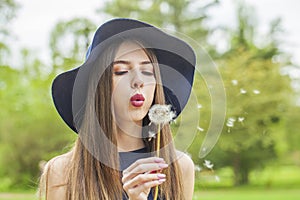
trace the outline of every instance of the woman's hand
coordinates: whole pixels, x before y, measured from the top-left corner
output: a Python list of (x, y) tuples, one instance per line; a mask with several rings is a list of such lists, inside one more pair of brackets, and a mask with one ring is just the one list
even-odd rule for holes
[(140, 159), (135, 162), (123, 171), (122, 184), (123, 182), (123, 188), (126, 192), (130, 200), (147, 200), (149, 193), (151, 188), (161, 184), (166, 180), (165, 174), (159, 173), (151, 173), (153, 172), (160, 171), (168, 166), (162, 158), (150, 157), (151, 158)]

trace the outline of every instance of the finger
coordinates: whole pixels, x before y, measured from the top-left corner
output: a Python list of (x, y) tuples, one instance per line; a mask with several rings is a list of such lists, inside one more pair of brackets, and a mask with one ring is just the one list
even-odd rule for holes
[(125, 182), (123, 186), (124, 190), (128, 190), (128, 189), (136, 187), (147, 182), (150, 182), (156, 180), (165, 179), (166, 177), (166, 175), (164, 174), (139, 174), (139, 175), (130, 180), (126, 182)]
[(150, 190), (150, 188), (154, 187), (161, 184), (167, 180), (165, 179), (158, 179), (160, 180), (155, 180), (143, 183), (144, 184), (139, 185), (136, 187), (128, 189), (127, 191), (125, 190), (129, 197), (132, 196), (139, 196), (142, 192), (147, 191), (149, 192)]
[(137, 167), (137, 166), (141, 164), (152, 163), (165, 163), (164, 159), (163, 158), (155, 157), (148, 157), (150, 158), (146, 158), (140, 159), (136, 161), (132, 164), (125, 170), (124, 170), (123, 174), (124, 173), (130, 172), (133, 169)]
[(149, 163), (145, 164), (141, 164), (137, 166), (129, 172), (125, 173), (123, 173), (122, 182), (124, 183), (137, 176), (141, 174), (152, 174), (148, 172), (157, 171), (161, 171), (163, 169), (168, 167), (168, 165), (164, 163)]

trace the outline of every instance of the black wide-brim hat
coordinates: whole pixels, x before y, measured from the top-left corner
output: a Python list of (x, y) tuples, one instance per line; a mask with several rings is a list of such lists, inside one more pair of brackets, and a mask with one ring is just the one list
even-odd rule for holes
[(92, 43), (87, 53), (87, 57), (84, 63), (80, 66), (72, 70), (62, 73), (55, 78), (52, 85), (52, 95), (55, 106), (61, 117), (70, 128), (77, 133), (74, 116), (81, 112), (82, 107), (85, 103), (85, 97), (78, 101), (78, 96), (84, 95), (87, 88), (89, 76), (87, 74), (91, 69), (91, 60), (95, 60), (99, 53), (113, 41), (119, 38), (124, 38), (128, 37), (137, 39), (144, 42), (148, 45), (147, 48), (151, 48), (154, 52), (157, 58), (160, 70), (166, 103), (172, 105), (172, 109), (179, 115), (187, 103), (190, 95), (193, 83), (196, 60), (195, 54), (193, 50), (186, 42), (168, 34), (149, 24), (137, 20), (120, 18), (109, 21), (100, 26), (95, 33)]

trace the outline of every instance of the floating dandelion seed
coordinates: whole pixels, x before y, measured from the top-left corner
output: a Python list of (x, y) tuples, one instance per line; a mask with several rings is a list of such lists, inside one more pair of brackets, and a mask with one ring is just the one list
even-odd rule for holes
[(214, 164), (209, 160), (204, 160), (204, 161), (203, 165), (207, 168), (212, 172), (212, 176), (215, 180), (216, 182), (220, 182), (220, 180), (219, 176), (216, 175), (213, 169)]
[(232, 117), (228, 118), (228, 119), (226, 123), (226, 126), (229, 127), (234, 127), (234, 122), (237, 120), (233, 117)]
[(205, 131), (204, 130), (204, 129), (198, 126), (197, 129), (201, 132)]
[(211, 169), (212, 171), (212, 169), (214, 165), (215, 164), (210, 163), (212, 162), (208, 160), (204, 160), (204, 164), (203, 165), (209, 169)]
[(252, 91), (254, 92), (252, 93), (256, 94), (260, 94), (260, 91), (256, 89)]
[(200, 172), (202, 169), (199, 165), (195, 165), (194, 169), (196, 172)]
[(233, 80), (230, 82), (234, 85), (237, 85), (238, 83), (238, 81), (237, 80)]
[(237, 120), (233, 117), (229, 117), (228, 121), (235, 122)]
[(234, 127), (234, 123), (232, 122), (227, 122), (226, 125), (228, 127)]
[(199, 103), (197, 106), (198, 109), (201, 109), (202, 107), (201, 103), (200, 105)]
[(149, 140), (153, 139), (151, 138), (156, 138), (156, 133), (152, 131), (149, 131)]
[(238, 122), (243, 122), (245, 118), (243, 117), (238, 117)]
[(246, 94), (247, 92), (245, 89), (241, 88), (240, 91), (241, 94)]

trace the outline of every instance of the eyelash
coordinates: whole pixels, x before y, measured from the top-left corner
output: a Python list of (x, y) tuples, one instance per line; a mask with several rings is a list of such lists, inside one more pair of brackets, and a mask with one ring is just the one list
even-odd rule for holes
[[(118, 71), (113, 73), (116, 74), (114, 75), (120, 76), (125, 74), (129, 71)], [(147, 76), (152, 76), (155, 75), (151, 72), (146, 71), (142, 71), (142, 75), (143, 74)]]
[(118, 71), (113, 73), (118, 76), (121, 75), (122, 75), (128, 72), (129, 71)]
[(147, 76), (151, 76), (154, 75), (153, 72), (143, 71), (142, 73)]

